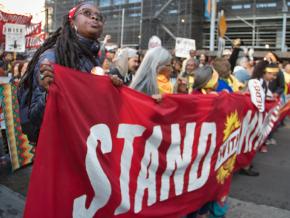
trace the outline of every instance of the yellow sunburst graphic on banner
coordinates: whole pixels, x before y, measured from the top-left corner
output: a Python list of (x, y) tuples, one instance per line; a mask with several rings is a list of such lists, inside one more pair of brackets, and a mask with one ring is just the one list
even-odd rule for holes
[(223, 141), (225, 141), (230, 135), (233, 131), (240, 127), (241, 124), (239, 120), (237, 111), (236, 111), (232, 113), (228, 116), (227, 115), (225, 126), (224, 132), (224, 136)]
[(236, 154), (234, 155), (230, 158), (221, 166), (217, 172), (217, 177), (216, 175), (217, 181), (220, 184), (224, 184), (225, 180), (230, 176), (234, 168), (235, 163), (236, 159)]
[[(224, 184), (225, 180), (232, 174), (232, 172), (234, 169), (236, 158), (236, 154), (235, 154), (224, 162), (219, 168), (217, 172), (216, 178), (218, 183), (220, 184)], [(233, 132), (241, 126), (241, 124), (238, 116), (238, 112), (236, 111), (231, 113), (227, 116), (225, 124), (225, 128), (223, 132), (224, 133), (223, 142), (229, 143), (226, 141)]]

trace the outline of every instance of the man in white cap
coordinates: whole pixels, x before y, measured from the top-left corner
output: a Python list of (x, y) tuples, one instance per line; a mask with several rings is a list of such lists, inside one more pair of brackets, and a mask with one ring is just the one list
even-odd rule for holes
[(124, 85), (130, 85), (130, 84), (132, 80), (133, 76), (137, 70), (139, 65), (138, 55), (137, 50), (130, 48), (123, 48), (118, 51), (115, 58), (113, 62), (114, 67), (111, 68), (109, 72), (110, 75), (116, 75), (122, 80)]

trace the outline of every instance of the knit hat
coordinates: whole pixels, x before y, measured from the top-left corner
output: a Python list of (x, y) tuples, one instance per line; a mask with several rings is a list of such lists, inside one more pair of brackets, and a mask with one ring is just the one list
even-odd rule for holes
[[(194, 89), (209, 88), (213, 88), (209, 86), (211, 86), (215, 85), (218, 79), (218, 75), (217, 73), (213, 71), (212, 67), (208, 66), (204, 66), (199, 68), (195, 71), (194, 81), (193, 88)], [(212, 84), (209, 84), (210, 83)]]

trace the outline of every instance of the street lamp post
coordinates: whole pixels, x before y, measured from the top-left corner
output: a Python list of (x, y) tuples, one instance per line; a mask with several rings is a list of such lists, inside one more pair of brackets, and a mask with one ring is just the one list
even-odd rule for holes
[(142, 42), (142, 33), (143, 29), (142, 31), (143, 21), (143, 11), (144, 3), (143, 3), (144, 1), (142, 0), (141, 3), (141, 9), (140, 18), (140, 22), (139, 37), (139, 49), (141, 52)]
[(123, 46), (124, 32), (124, 26), (125, 12), (125, 8), (123, 8), (122, 11), (122, 18), (121, 33), (121, 49)]
[(282, 52), (286, 52), (287, 51), (286, 44), (286, 31), (287, 19), (287, 15), (288, 9), (286, 0), (283, 0), (283, 6), (282, 10), (283, 16), (283, 20), (282, 35), (281, 50)]
[(216, 0), (211, 0), (211, 19), (210, 34), (210, 51), (214, 51), (214, 47), (215, 35), (215, 26), (216, 10)]
[(45, 21), (46, 33), (48, 34), (49, 33), (48, 22), (49, 10), (46, 6), (45, 11)]

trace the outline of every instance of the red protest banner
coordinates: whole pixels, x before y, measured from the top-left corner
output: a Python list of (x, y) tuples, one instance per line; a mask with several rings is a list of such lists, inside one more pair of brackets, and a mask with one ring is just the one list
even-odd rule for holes
[(6, 13), (0, 10), (0, 21), (5, 23), (9, 23), (26, 24), (30, 24), (32, 17), (32, 16), (21, 15), (17, 14)]
[(28, 16), (16, 14), (7, 13), (0, 10), (0, 43), (4, 42), (5, 40), (5, 38), (3, 34), (3, 26), (7, 23), (22, 24), (26, 25), (30, 24), (32, 17), (33, 16)]
[(26, 26), (26, 36), (29, 36), (39, 34), (41, 33), (41, 22), (37, 23), (31, 23), (31, 24)]
[[(114, 87), (108, 78), (86, 74), (55, 65), (55, 83), (50, 88), (34, 166), (31, 178), (24, 217), (32, 218), (37, 217), (146, 217), (177, 217), (196, 210), (206, 203), (215, 200), (222, 201), (227, 197), (234, 168), (250, 163), (255, 151), (264, 141), (277, 117), (278, 106), (274, 103), (267, 103), (265, 112), (258, 112), (247, 95), (223, 93), (219, 95), (166, 95), (159, 104), (151, 98), (126, 87), (120, 88)], [(246, 162), (235, 163), (240, 158)]]
[(29, 35), (31, 36), (26, 36), (26, 45), (25, 47), (30, 49), (31, 48), (39, 48), (44, 42), (47, 36), (47, 33), (43, 32), (39, 34)]

